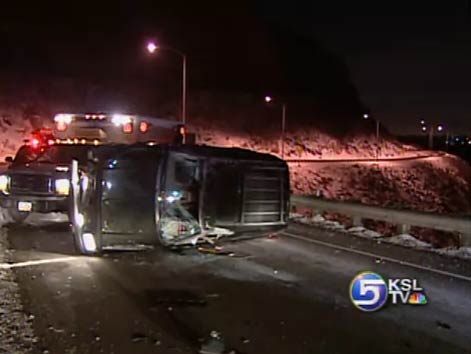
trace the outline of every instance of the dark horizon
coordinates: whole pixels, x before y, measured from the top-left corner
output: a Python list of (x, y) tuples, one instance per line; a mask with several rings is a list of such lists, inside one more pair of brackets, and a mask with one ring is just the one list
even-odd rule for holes
[[(142, 49), (145, 40), (152, 37), (184, 49), (192, 54), (191, 83), (195, 88), (201, 83), (226, 90), (245, 90), (261, 93), (264, 89), (284, 93), (302, 92), (323, 93), (328, 82), (333, 81), (327, 90), (347, 101), (354, 100), (354, 89), (348, 88), (349, 75), (361, 99), (351, 107), (363, 104), (370, 109), (372, 114), (394, 132), (413, 133), (418, 131), (420, 119), (443, 124), (453, 132), (471, 133), (471, 122), (467, 119), (471, 106), (466, 96), (470, 73), (466, 65), (471, 60), (469, 9), (464, 0), (451, 5), (421, 1), (410, 4), (401, 1), (388, 5), (371, 2), (339, 5), (319, 4), (301, 1), (295, 3), (258, 0), (254, 7), (245, 4), (221, 7), (209, 0), (196, 6), (179, 3), (166, 6), (150, 2), (106, 4), (100, 3), (90, 7), (80, 4), (68, 9), (69, 4), (20, 7), (13, 4), (3, 5), (0, 30), (3, 48), (0, 64), (0, 72), (16, 73), (25, 80), (36, 77), (81, 77), (93, 85), (96, 80), (112, 87), (117, 83), (142, 82), (145, 87), (152, 87), (156, 81), (166, 83), (171, 97), (178, 95), (178, 85), (172, 86), (179, 74), (179, 62), (168, 54), (162, 56), (157, 62), (146, 57)], [(286, 47), (280, 54), (260, 29), (266, 24), (279, 28), (281, 37), (288, 34), (296, 39), (297, 47)], [(307, 71), (310, 62), (302, 63), (302, 40), (311, 46), (310, 55), (320, 57), (311, 49), (318, 45), (324, 57)], [(204, 70), (198, 71), (201, 64), (212, 67), (228, 65), (222, 77), (216, 69), (212, 78)], [(343, 79), (329, 77), (337, 72), (341, 75), (343, 65), (350, 70)], [(322, 69), (323, 62), (331, 64), (338, 69), (325, 73)], [(223, 40), (234, 41), (235, 49), (229, 44), (218, 46), (213, 44)], [(260, 48), (253, 43), (265, 43), (266, 47)], [(289, 69), (281, 70), (280, 62)], [(240, 31), (248, 26), (252, 31)], [(204, 43), (205, 36), (211, 39)]]

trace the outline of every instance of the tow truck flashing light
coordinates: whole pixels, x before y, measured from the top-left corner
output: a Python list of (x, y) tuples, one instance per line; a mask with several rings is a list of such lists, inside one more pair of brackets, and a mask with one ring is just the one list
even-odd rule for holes
[(37, 129), (32, 132), (30, 138), (25, 140), (25, 143), (32, 148), (36, 150), (36, 149), (40, 149), (49, 146), (53, 145), (55, 142), (54, 138), (50, 129)]

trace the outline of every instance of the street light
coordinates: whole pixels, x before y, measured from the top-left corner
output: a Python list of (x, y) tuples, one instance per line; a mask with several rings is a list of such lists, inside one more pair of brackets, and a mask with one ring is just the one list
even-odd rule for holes
[[(284, 159), (284, 140), (286, 120), (286, 103), (282, 103), (281, 127), (281, 132), (279, 144), (281, 148), (281, 158)], [(270, 103), (274, 100), (273, 99), (272, 97), (267, 95), (264, 99), (266, 103)]]
[(174, 48), (166, 46), (162, 46), (158, 45), (153, 41), (149, 41), (146, 46), (146, 48), (149, 54), (154, 54), (158, 50), (167, 50), (172, 52), (178, 55), (182, 58), (182, 108), (181, 119), (184, 125), (186, 122), (186, 108), (187, 86), (187, 59), (186, 54)]
[[(380, 149), (381, 149), (379, 141), (380, 139), (380, 123), (378, 119), (375, 119), (375, 128), (377, 149), (376, 150), (376, 160), (380, 159), (379, 158), (380, 153)], [(368, 113), (364, 113), (363, 116), (364, 119), (367, 120), (371, 117), (370, 116)]]
[[(427, 132), (428, 130), (428, 145), (430, 150), (433, 150), (434, 142), (434, 134), (437, 132), (442, 133), (440, 132), (444, 132), (445, 128), (443, 124), (439, 124), (435, 125), (431, 124), (429, 126), (425, 125), (425, 121), (421, 121), (421, 128), (422, 132)], [(448, 135), (449, 133), (447, 131), (446, 136), (446, 141), (448, 141)]]

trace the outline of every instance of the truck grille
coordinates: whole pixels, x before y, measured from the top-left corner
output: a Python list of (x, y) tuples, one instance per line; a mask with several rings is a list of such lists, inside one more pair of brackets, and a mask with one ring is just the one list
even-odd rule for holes
[(10, 191), (14, 193), (47, 193), (51, 192), (50, 184), (51, 178), (48, 176), (39, 175), (19, 174), (12, 174), (10, 182)]
[(272, 224), (284, 222), (284, 188), (285, 184), (284, 177), (284, 170), (277, 168), (256, 168), (247, 170), (244, 174), (244, 181), (242, 211), (242, 224)]

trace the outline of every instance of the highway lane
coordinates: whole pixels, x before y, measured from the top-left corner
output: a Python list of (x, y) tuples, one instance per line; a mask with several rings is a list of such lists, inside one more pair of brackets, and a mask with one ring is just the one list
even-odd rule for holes
[[(38, 353), (47, 350), (51, 353), (194, 353), (204, 348), (214, 352), (258, 353), (471, 353), (471, 264), (439, 256), (322, 230), (293, 225), (283, 234), (273, 239), (260, 239), (224, 245), (235, 253), (235, 257), (202, 254), (192, 250), (177, 253), (159, 248), (144, 252), (111, 253), (101, 258), (80, 257), (75, 255), (70, 234), (64, 225), (52, 224), (39, 227), (10, 227), (7, 231), (13, 252), (11, 261), (16, 262), (68, 258), (63, 262), (15, 267), (26, 311), (35, 315), (34, 328), (39, 338)], [(423, 307), (389, 305), (376, 313), (363, 313), (352, 306), (348, 294), (348, 286), (353, 276), (363, 270), (375, 271), (385, 276), (418, 278), (431, 302)], [(221, 341), (209, 341), (211, 331), (220, 333)]]

